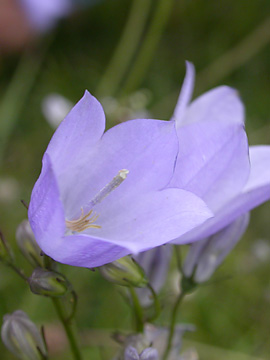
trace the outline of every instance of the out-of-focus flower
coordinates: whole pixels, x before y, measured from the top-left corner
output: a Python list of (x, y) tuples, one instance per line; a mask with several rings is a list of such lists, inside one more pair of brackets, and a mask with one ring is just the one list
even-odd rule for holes
[(16, 238), (18, 246), (25, 257), (32, 265), (34, 267), (38, 267), (36, 266), (42, 267), (43, 265), (43, 258), (41, 255), (41, 250), (38, 245), (35, 239), (35, 237), (31, 228), (28, 220), (24, 220), (18, 227), (16, 233)]
[(138, 351), (134, 348), (135, 347), (129, 346), (125, 349), (124, 360), (158, 360), (159, 358), (157, 350), (153, 348), (147, 348), (143, 350), (139, 355)]
[(25, 360), (44, 360), (47, 355), (46, 347), (40, 333), (35, 325), (23, 311), (17, 309), (13, 314), (4, 316), (4, 322), (2, 326), (1, 333), (2, 340), (5, 345), (14, 355), (20, 359)]
[[(157, 327), (150, 324), (146, 324), (143, 334), (139, 334), (131, 335), (127, 336), (124, 341), (123, 348), (114, 360), (125, 360), (125, 356), (126, 352), (130, 351), (130, 354), (136, 356), (137, 354), (141, 356), (144, 350), (148, 348), (155, 349), (155, 352), (152, 354), (158, 354), (161, 360), (164, 354), (167, 343), (169, 330), (164, 327)], [(173, 342), (171, 350), (169, 355), (168, 360), (179, 360), (180, 352), (182, 345), (182, 338), (185, 332), (190, 331), (195, 331), (195, 326), (186, 324), (188, 325), (176, 325), (175, 332), (173, 338)], [(137, 358), (141, 360), (141, 357)], [(149, 350), (145, 353), (147, 354)]]
[(59, 126), (61, 122), (65, 117), (71, 109), (73, 105), (72, 102), (63, 96), (59, 94), (50, 94), (43, 99), (42, 104), (42, 111), (44, 116), (53, 129), (55, 129)]
[(49, 30), (54, 27), (58, 20), (69, 15), (69, 14), (78, 9), (85, 6), (90, 6), (95, 4), (101, 0), (19, 0), (20, 4), (33, 27), (37, 30), (43, 32)]
[(51, 271), (46, 270), (42, 268), (36, 268), (28, 280), (29, 285), (32, 292), (38, 295), (46, 296), (51, 297), (61, 297), (65, 295), (70, 289), (70, 284), (65, 277), (61, 274), (57, 272)]
[(178, 150), (178, 143), (174, 122), (145, 119), (138, 119), (120, 124), (109, 130), (104, 135), (105, 119), (103, 109), (96, 99), (86, 92), (84, 96), (71, 111), (56, 131), (44, 155), (42, 172), (32, 192), (28, 215), (31, 226), (38, 244), (45, 253), (57, 261), (71, 265), (89, 267), (101, 266), (131, 253), (138, 253), (161, 245), (178, 237), (207, 220), (212, 214), (201, 199), (188, 191), (166, 187), (172, 177)]
[(190, 104), (194, 81), (194, 66), (187, 62), (187, 73), (179, 99), (172, 119), (176, 124), (179, 143), (179, 151), (174, 176), (170, 184), (173, 187), (181, 188), (192, 192), (202, 198), (213, 212), (215, 216), (196, 228), (178, 238), (174, 243), (188, 243), (207, 238), (227, 226), (241, 216), (270, 198), (270, 146), (253, 146), (249, 148), (244, 127), (244, 109), (238, 94), (234, 89), (224, 86), (216, 88), (204, 94)]
[[(159, 293), (165, 282), (167, 275), (171, 258), (172, 252), (172, 246), (167, 244), (168, 245), (158, 247), (148, 251), (138, 254), (135, 258), (136, 260), (144, 270), (148, 280), (151, 285), (156, 293)], [(137, 289), (137, 293), (140, 299), (141, 304), (145, 306), (149, 305), (152, 301), (152, 295), (149, 289), (145, 288), (146, 289)]]
[(73, 4), (72, 0), (20, 0), (21, 5), (25, 12), (28, 17), (29, 21), (34, 27), (40, 31), (45, 31), (52, 28), (59, 19), (66, 16), (71, 13), (73, 8)]
[(196, 283), (201, 283), (207, 281), (212, 275), (216, 269), (230, 252), (241, 238), (247, 228), (249, 221), (249, 213), (241, 216), (231, 224), (209, 237), (192, 244), (183, 266), (183, 272), (186, 278), (191, 278)]
[(270, 258), (270, 240), (268, 239), (257, 239), (252, 245), (252, 253), (258, 262), (263, 263), (268, 262)]
[(152, 95), (150, 91), (146, 89), (142, 89), (136, 92), (124, 97), (119, 100), (110, 96), (107, 96), (101, 99), (101, 102), (105, 112), (105, 113), (111, 122), (116, 123), (122, 122), (136, 118), (151, 118), (151, 114), (147, 109)]
[(199, 360), (199, 356), (196, 350), (194, 349), (190, 349), (186, 351), (181, 355), (181, 356), (174, 360)]
[(119, 285), (125, 286), (144, 287), (147, 285), (148, 281), (146, 277), (142, 268), (131, 258), (131, 257), (127, 256), (120, 259), (104, 265), (98, 268), (100, 271), (103, 277), (109, 281), (115, 283)]
[(18, 182), (15, 178), (7, 177), (3, 178), (0, 178), (0, 202), (4, 204), (11, 203), (17, 200), (19, 196), (20, 192), (20, 186)]

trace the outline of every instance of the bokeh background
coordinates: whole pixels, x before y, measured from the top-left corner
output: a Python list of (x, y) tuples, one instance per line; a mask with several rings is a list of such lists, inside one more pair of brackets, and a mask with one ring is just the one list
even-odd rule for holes
[[(270, 144), (270, 2), (266, 0), (208, 0), (122, 0), (86, 1), (68, 15), (43, 30), (32, 24), (17, 6), (19, 2), (0, 0), (0, 228), (13, 245), (20, 264), (30, 273), (31, 269), (15, 249), (15, 233), (17, 225), (28, 215), (20, 200), (29, 201), (32, 187), (40, 172), (42, 155), (54, 130), (47, 120), (44, 99), (52, 93), (60, 94), (73, 103), (77, 102), (86, 88), (101, 101), (107, 115), (108, 127), (127, 119), (145, 116), (160, 119), (169, 119), (173, 111), (185, 72), (185, 59), (193, 62), (197, 71), (195, 97), (214, 86), (226, 84), (238, 89), (246, 108), (246, 127), (250, 144)], [(185, 299), (178, 320), (197, 325), (197, 331), (187, 334), (184, 346), (196, 346), (202, 360), (249, 360), (270, 359), (270, 347), (269, 333), (270, 321), (270, 204), (267, 203), (252, 212), (251, 223), (244, 237), (218, 271), (211, 282)], [(113, 350), (110, 335), (112, 329), (130, 330), (131, 319), (129, 310), (118, 289), (101, 278), (98, 272), (64, 266), (62, 270), (70, 277), (79, 296), (79, 305), (76, 319), (82, 334), (85, 359), (109, 359)], [(65, 352), (65, 340), (49, 299), (32, 295), (25, 284), (0, 263), (0, 317), (21, 308), (38, 324), (44, 324), (48, 338), (58, 340), (52, 345), (53, 353), (52, 359), (69, 359)], [(168, 283), (161, 296), (166, 306), (158, 324), (167, 325), (170, 305), (177, 292), (177, 275), (172, 264)], [(1, 360), (14, 359), (0, 343)]]

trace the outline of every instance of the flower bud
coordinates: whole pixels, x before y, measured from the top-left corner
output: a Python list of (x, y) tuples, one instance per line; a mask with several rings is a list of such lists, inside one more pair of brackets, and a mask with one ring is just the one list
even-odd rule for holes
[(16, 233), (16, 238), (18, 246), (24, 256), (30, 263), (33, 267), (38, 267), (36, 266), (42, 267), (43, 265), (43, 257), (39, 254), (41, 254), (41, 250), (38, 245), (36, 241), (28, 220), (24, 220), (18, 227)]
[(8, 314), (4, 316), (4, 321), (2, 326), (1, 333), (2, 340), (5, 345), (14, 355), (20, 359), (25, 360), (43, 360), (47, 358), (47, 354), (46, 347), (43, 340), (41, 335), (36, 326), (22, 310), (18, 310), (10, 315)]
[(68, 292), (70, 288), (70, 284), (66, 278), (61, 274), (53, 271), (49, 271), (41, 268), (36, 268), (33, 272), (31, 276), (28, 280), (29, 285), (32, 292), (39, 295), (51, 297), (62, 297)]
[(191, 245), (190, 250), (184, 262), (183, 270), (185, 278), (191, 278), (194, 283), (201, 283), (207, 281), (212, 275), (216, 269), (223, 261), (240, 239), (244, 233), (248, 225), (249, 219), (249, 214), (245, 214), (223, 229), (222, 230), (207, 238), (199, 241)]
[(101, 266), (99, 269), (103, 277), (109, 281), (123, 286), (145, 287), (148, 282), (146, 278), (143, 270), (129, 255), (118, 260), (112, 262), (108, 264)]

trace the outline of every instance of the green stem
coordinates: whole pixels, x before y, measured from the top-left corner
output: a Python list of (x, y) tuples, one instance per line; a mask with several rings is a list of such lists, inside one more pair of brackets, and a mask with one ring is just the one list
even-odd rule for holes
[(134, 311), (136, 323), (136, 331), (139, 332), (143, 332), (144, 328), (143, 311), (143, 310), (140, 304), (138, 297), (134, 288), (130, 286), (130, 291), (134, 307)]
[(50, 43), (50, 38), (43, 48), (38, 54), (34, 54), (28, 50), (27, 50), (22, 54), (12, 79), (5, 93), (0, 102), (0, 162), (2, 161), (5, 148), (8, 138), (12, 131), (21, 111), (25, 104), (39, 72), (48, 47)]
[(180, 273), (184, 272), (182, 270), (181, 250), (181, 249), (179, 245), (174, 245), (174, 250), (176, 257), (177, 267)]
[(171, 350), (173, 339), (176, 323), (178, 310), (181, 303), (185, 295), (185, 293), (183, 290), (178, 297), (176, 301), (172, 311), (171, 316), (170, 328), (167, 342), (167, 346), (163, 356), (163, 360), (167, 360)]
[(143, 79), (148, 67), (150, 64), (158, 44), (163, 31), (169, 18), (169, 17), (173, 2), (173, 0), (159, 0), (154, 13), (152, 21), (149, 26), (147, 34), (143, 43), (132, 70), (122, 90), (122, 93), (128, 93), (134, 90)]
[(55, 298), (51, 298), (52, 301), (59, 318), (61, 321), (66, 333), (67, 338), (68, 338), (71, 350), (72, 351), (74, 360), (81, 360), (82, 358), (80, 351), (74, 332), (70, 323), (67, 319), (64, 309), (62, 307), (61, 302), (59, 299)]
[(8, 266), (18, 274), (23, 280), (28, 281), (28, 278), (27, 277), (22, 270), (17, 267), (14, 263), (10, 262), (6, 262), (7, 267)]
[(155, 314), (151, 317), (146, 320), (149, 322), (151, 322), (155, 320), (160, 315), (161, 309), (160, 303), (157, 295), (155, 291), (151, 285), (152, 284), (148, 283), (147, 286), (149, 290), (150, 290), (153, 297), (154, 302)]
[(120, 40), (108, 66), (95, 93), (99, 96), (106, 95), (113, 95), (116, 91), (120, 84), (122, 79), (126, 72), (139, 44), (148, 16), (149, 11), (151, 7), (151, 0), (133, 0), (128, 20), (127, 21)]

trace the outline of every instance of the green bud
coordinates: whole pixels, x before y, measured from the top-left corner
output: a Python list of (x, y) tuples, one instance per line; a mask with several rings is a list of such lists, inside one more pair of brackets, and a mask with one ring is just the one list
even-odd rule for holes
[(8, 314), (4, 316), (4, 321), (2, 326), (1, 333), (2, 340), (6, 347), (18, 358), (22, 360), (42, 360), (47, 359), (47, 351), (42, 337), (36, 326), (23, 311), (19, 310), (10, 315)]
[(51, 271), (46, 270), (42, 268), (36, 268), (33, 272), (31, 276), (28, 280), (29, 285), (32, 292), (39, 295), (50, 297), (61, 297), (65, 295), (70, 289), (70, 284), (66, 278), (61, 274), (57, 272)]
[(18, 246), (20, 250), (24, 256), (30, 263), (33, 267), (38, 267), (36, 266), (42, 267), (43, 265), (43, 257), (39, 254), (41, 254), (41, 250), (38, 245), (36, 241), (28, 220), (24, 220), (18, 227), (16, 233), (16, 238)]
[(119, 285), (125, 286), (144, 287), (147, 285), (148, 281), (143, 270), (129, 255), (120, 259), (99, 267), (99, 269), (103, 277), (109, 281), (115, 283)]

